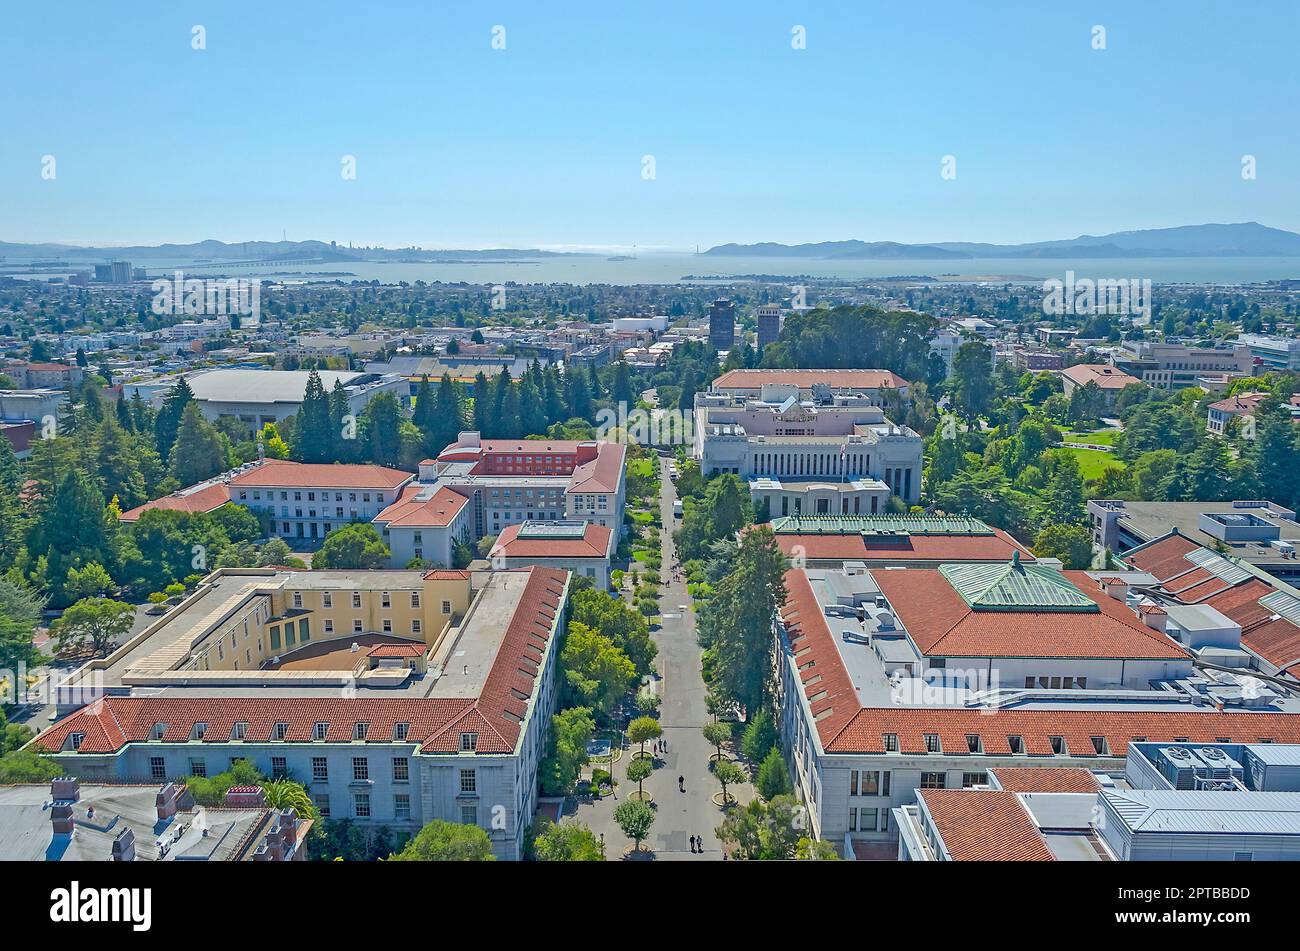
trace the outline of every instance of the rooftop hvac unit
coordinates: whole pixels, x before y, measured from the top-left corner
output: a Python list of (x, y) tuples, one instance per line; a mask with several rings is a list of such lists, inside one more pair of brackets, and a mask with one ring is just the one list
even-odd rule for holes
[(886, 611), (881, 611), (875, 618), (878, 630), (884, 631), (893, 630), (895, 627), (895, 620), (892, 614)]
[(875, 598), (875, 607), (882, 609), (888, 607), (887, 599), (882, 595), (877, 595)]
[(1160, 772), (1175, 789), (1190, 790), (1195, 788), (1197, 772), (1205, 770), (1204, 762), (1191, 750), (1181, 747), (1166, 747), (1158, 750), (1157, 763)]
[(1244, 767), (1220, 748), (1214, 747), (1198, 748), (1197, 753), (1207, 767), (1203, 774), (1217, 781), (1227, 781), (1235, 778), (1244, 779)]

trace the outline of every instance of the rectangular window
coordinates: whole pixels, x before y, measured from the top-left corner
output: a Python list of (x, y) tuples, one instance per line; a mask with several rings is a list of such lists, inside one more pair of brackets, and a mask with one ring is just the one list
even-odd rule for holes
[(151, 777), (155, 780), (164, 780), (166, 777), (165, 761), (163, 757), (150, 757), (150, 769)]
[(278, 722), (274, 724), (272, 735), (272, 740), (279, 741), (285, 740), (290, 725), (286, 722)]
[(409, 762), (407, 757), (394, 757), (392, 761), (393, 779), (394, 782), (405, 782), (409, 781)]
[(448, 600), (443, 600), (441, 605), (443, 614), (451, 614), (451, 602)]
[(330, 798), (328, 794), (313, 794), (312, 798), (318, 813), (322, 819), (328, 819), (330, 816)]
[(324, 592), (322, 595), (322, 607), (326, 609), (332, 609), (332, 592)]
[(874, 796), (879, 795), (879, 773), (876, 771), (862, 771), (861, 776), (860, 794), (866, 796)]
[(420, 592), (411, 592), (411, 608), (420, 608)]
[(462, 805), (460, 811), (462, 824), (471, 825), (478, 825), (477, 807), (474, 805)]
[(928, 733), (924, 735), (924, 740), (926, 751), (930, 753), (936, 753), (941, 752), (941, 746), (939, 734)]
[(478, 734), (473, 732), (465, 732), (460, 734), (460, 749), (464, 752), (474, 752), (477, 748)]
[(920, 788), (927, 789), (944, 789), (946, 782), (946, 774), (943, 772), (921, 772)]
[(354, 794), (354, 816), (357, 818), (367, 818), (371, 817), (370, 797), (369, 793), (363, 793), (359, 792)]
[(887, 733), (883, 735), (883, 744), (885, 752), (898, 752), (898, 739), (897, 734), (891, 733)]
[(358, 741), (365, 741), (368, 736), (368, 723), (364, 722), (358, 722), (354, 724), (353, 740)]
[(459, 786), (461, 795), (473, 795), (477, 794), (476, 772), (472, 769), (461, 769), (459, 772)]
[(272, 776), (275, 779), (281, 779), (286, 777), (288, 772), (286, 757), (280, 756), (273, 756), (271, 760)]
[(354, 781), (369, 781), (368, 762), (367, 757), (353, 757), (353, 773)]
[(362, 605), (360, 592), (354, 592), (352, 594), (352, 607), (355, 609), (359, 609)]
[(978, 785), (982, 786), (987, 784), (987, 772), (964, 772), (962, 784), (963, 788), (971, 788)]
[(409, 794), (394, 794), (394, 818), (398, 820), (410, 820), (410, 798)]
[(312, 757), (312, 782), (326, 783), (329, 779), (327, 758), (323, 757)]
[(329, 726), (328, 722), (315, 722), (313, 729), (313, 739), (317, 741), (324, 741), (327, 737)]
[(404, 742), (408, 738), (410, 725), (409, 723), (396, 723), (393, 729), (393, 739), (397, 742)]
[(190, 774), (199, 777), (207, 777), (206, 766), (206, 762), (204, 759), (192, 758), (189, 760)]

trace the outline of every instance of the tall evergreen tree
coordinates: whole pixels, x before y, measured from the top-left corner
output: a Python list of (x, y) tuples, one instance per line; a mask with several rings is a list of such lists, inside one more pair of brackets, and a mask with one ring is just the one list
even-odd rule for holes
[(473, 428), (485, 437), (489, 435), (491, 424), (491, 389), (488, 379), (481, 370), (475, 375), (474, 390), (473, 421)]
[[(160, 457), (166, 463), (169, 459), (169, 455), (175, 442), (182, 414), (185, 408), (194, 398), (193, 392), (186, 379), (182, 377), (168, 394), (158, 412), (154, 422), (155, 432), (155, 444)], [(138, 392), (135, 398), (139, 399)]]
[(298, 416), (294, 444), (294, 458), (299, 461), (311, 463), (330, 462), (337, 443), (329, 398), (326, 394), (317, 371), (313, 369), (309, 374)]
[(430, 400), (431, 407), (430, 420), (426, 428), (422, 427), (425, 438), (425, 448), (428, 455), (435, 456), (458, 439), (459, 433), (465, 429), (464, 404), (459, 388), (452, 380), (448, 373), (444, 373), (440, 381), (435, 397)]
[(185, 407), (175, 443), (170, 454), (170, 474), (182, 487), (192, 485), (216, 475), (225, 469), (226, 457), (224, 445), (216, 429), (204, 419), (197, 405), (192, 403)]

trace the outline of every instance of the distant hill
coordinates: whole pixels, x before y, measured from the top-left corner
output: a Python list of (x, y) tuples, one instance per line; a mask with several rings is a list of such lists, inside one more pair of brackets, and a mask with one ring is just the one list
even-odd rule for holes
[(393, 249), (375, 247), (351, 248), (320, 241), (257, 241), (228, 243), (213, 239), (189, 244), (164, 244), (152, 246), (89, 247), (50, 243), (36, 244), (0, 242), (0, 255), (11, 259), (59, 259), (71, 261), (93, 261), (126, 260), (136, 263), (155, 261), (262, 261), (269, 262), (311, 259), (330, 262), (373, 261), (523, 260), (554, 257), (587, 256), (576, 252), (557, 252), (532, 249), (498, 249), (472, 250), (403, 248)]
[(1120, 232), (1098, 236), (1086, 235), (1071, 239), (1010, 245), (963, 242), (934, 242), (927, 244), (902, 244), (894, 242), (832, 241), (794, 245), (772, 243), (719, 245), (704, 252), (708, 256), (726, 257), (811, 258), (829, 260), (892, 258), (898, 259), (1043, 258), (1202, 257), (1250, 256), (1300, 257), (1300, 234), (1249, 222), (1233, 224), (1206, 224)]

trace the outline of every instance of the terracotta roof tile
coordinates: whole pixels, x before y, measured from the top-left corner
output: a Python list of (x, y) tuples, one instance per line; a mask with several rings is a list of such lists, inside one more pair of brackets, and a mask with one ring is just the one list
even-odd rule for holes
[(231, 478), (231, 485), (256, 488), (267, 487), (289, 487), (347, 489), (371, 489), (392, 490), (412, 479), (413, 473), (372, 464), (313, 464), (274, 459), (268, 459), (258, 466)]
[(958, 861), (1054, 861), (1055, 857), (1048, 847), (1036, 824), (1015, 793), (1001, 790), (954, 790), (920, 789), (917, 793), (929, 814), (951, 858)]
[(1101, 788), (1095, 776), (1087, 769), (1075, 767), (1001, 767), (990, 770), (1001, 789), (1016, 793), (1088, 793), (1097, 791)]

